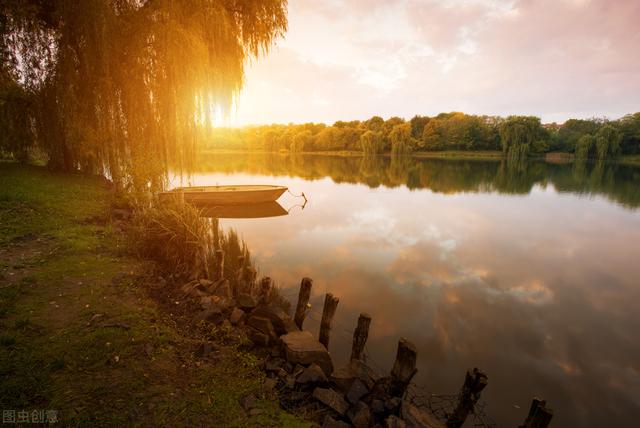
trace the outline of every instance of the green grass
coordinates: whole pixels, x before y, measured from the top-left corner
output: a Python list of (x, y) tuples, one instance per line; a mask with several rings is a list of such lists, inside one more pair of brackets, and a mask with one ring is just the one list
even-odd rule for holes
[[(122, 247), (125, 241), (109, 223), (110, 190), (102, 180), (88, 177), (56, 174), (39, 167), (0, 162), (0, 407), (13, 410), (56, 409), (62, 426), (306, 426), (303, 422), (281, 411), (274, 398), (262, 390), (263, 375), (258, 368), (257, 358), (233, 348), (222, 348), (221, 357), (214, 362), (201, 361), (193, 352), (204, 337), (201, 333), (180, 331), (171, 315), (161, 310), (142, 285), (150, 266), (127, 255)], [(249, 418), (239, 406), (240, 398), (249, 393), (257, 394), (263, 414)]]

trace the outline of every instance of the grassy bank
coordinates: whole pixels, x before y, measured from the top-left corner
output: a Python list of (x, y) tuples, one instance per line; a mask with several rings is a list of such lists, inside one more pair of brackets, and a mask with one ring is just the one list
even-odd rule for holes
[[(55, 410), (63, 426), (294, 426), (302, 423), (280, 410), (273, 394), (265, 390), (258, 359), (237, 347), (211, 343), (211, 336), (201, 332), (185, 332), (169, 310), (162, 310), (150, 292), (159, 280), (151, 275), (152, 266), (128, 255), (120, 225), (110, 215), (111, 193), (105, 181), (86, 177), (54, 174), (40, 167), (24, 167), (11, 163), (0, 163), (0, 337), (0, 408), (14, 411)], [(253, 416), (246, 415), (238, 401), (249, 393), (258, 397), (258, 409)], [(196, 352), (206, 342), (215, 350), (205, 358)], [(181, 302), (170, 302), (178, 308)]]

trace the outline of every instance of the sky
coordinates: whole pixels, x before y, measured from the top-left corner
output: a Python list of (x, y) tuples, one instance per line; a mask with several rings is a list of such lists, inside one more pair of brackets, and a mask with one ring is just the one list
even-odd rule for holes
[(248, 65), (244, 88), (230, 120), (230, 125), (319, 122), (330, 124), (338, 120), (363, 120), (373, 116), (410, 118), (417, 114), (430, 116), (449, 111), (494, 115), (526, 114), (541, 117), (544, 122), (564, 122), (567, 118), (616, 117), (640, 110), (640, 0), (317, 0), (289, 0), (289, 31), (267, 55)]

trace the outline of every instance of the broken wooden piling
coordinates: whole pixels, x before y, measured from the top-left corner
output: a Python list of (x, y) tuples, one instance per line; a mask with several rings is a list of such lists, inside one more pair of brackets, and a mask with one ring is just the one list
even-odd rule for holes
[(329, 344), (330, 334), (332, 321), (336, 311), (339, 300), (338, 298), (334, 297), (332, 293), (327, 293), (325, 298), (322, 317), (320, 326), (319, 337), (319, 342), (322, 343), (328, 350)]
[(253, 292), (257, 277), (257, 271), (253, 266), (248, 265), (243, 268), (243, 280), (242, 282), (244, 291), (251, 294)]
[(391, 373), (392, 387), (393, 389), (392, 394), (395, 396), (403, 396), (409, 384), (417, 371), (416, 365), (417, 355), (417, 351), (415, 345), (405, 338), (401, 338), (398, 343), (396, 358)]
[(260, 282), (259, 293), (259, 303), (264, 305), (268, 305), (269, 297), (271, 292), (272, 286), (272, 279), (267, 276), (262, 278)]
[(452, 414), (450, 414), (447, 420), (447, 428), (460, 428), (464, 423), (468, 415), (473, 412), (476, 404), (480, 397), (482, 391), (487, 385), (488, 379), (486, 375), (475, 367), (471, 372), (467, 370), (464, 383), (461, 389), (456, 407)]
[(358, 323), (355, 331), (354, 331), (352, 347), (351, 360), (362, 360), (364, 349), (368, 336), (369, 329), (371, 321), (371, 316), (365, 313), (361, 313), (358, 319)]
[(298, 328), (302, 330), (302, 326), (307, 313), (308, 303), (310, 298), (311, 290), (313, 282), (311, 278), (304, 277), (301, 282), (297, 305), (295, 310), (294, 321)]
[(547, 428), (553, 416), (553, 411), (546, 407), (546, 401), (537, 398), (533, 398), (529, 412), (523, 424), (518, 428)]
[(216, 268), (214, 281), (218, 281), (224, 278), (224, 251), (219, 249), (215, 251), (215, 266)]

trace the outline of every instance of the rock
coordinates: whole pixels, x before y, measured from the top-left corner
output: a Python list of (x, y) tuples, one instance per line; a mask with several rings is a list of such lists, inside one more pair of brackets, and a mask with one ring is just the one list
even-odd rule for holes
[(240, 404), (244, 411), (247, 412), (253, 408), (255, 407), (256, 399), (255, 395), (251, 394), (250, 394), (246, 396), (245, 396), (240, 399)]
[(327, 406), (331, 408), (341, 415), (345, 415), (349, 407), (348, 403), (344, 399), (342, 395), (335, 391), (331, 389), (316, 387), (313, 392), (313, 397)]
[(330, 355), (324, 346), (314, 338), (310, 332), (306, 331), (296, 331), (280, 336), (287, 361), (293, 364), (297, 364), (309, 365), (314, 363), (321, 367), (324, 372), (327, 376), (331, 374), (333, 370), (333, 364)]
[(200, 279), (199, 282), (200, 285), (206, 289), (212, 285), (213, 285), (213, 281), (212, 281), (208, 279)]
[[(443, 428), (446, 426), (426, 411), (422, 410), (406, 401), (402, 402), (401, 417), (404, 421), (406, 425), (405, 426), (409, 428)], [(402, 425), (398, 426), (402, 428)]]
[(202, 310), (210, 309), (213, 306), (214, 302), (210, 296), (200, 297), (199, 304)]
[(269, 336), (253, 328), (249, 328), (248, 335), (249, 338), (255, 345), (260, 346), (268, 346), (270, 340)]
[(324, 420), (322, 427), (323, 428), (350, 428), (350, 425), (342, 421), (340, 421), (336, 420), (329, 415), (327, 415)]
[(279, 345), (275, 345), (271, 348), (270, 352), (270, 356), (275, 357), (281, 357), (282, 355), (282, 350), (280, 346)]
[(268, 358), (265, 362), (265, 371), (270, 372), (277, 372), (281, 369), (285, 362), (284, 359), (277, 357), (271, 357), (273, 358)]
[(236, 302), (231, 299), (224, 298), (214, 295), (210, 297), (214, 304), (218, 305), (218, 306), (222, 311), (226, 313), (230, 313), (231, 309), (235, 306)]
[(368, 406), (364, 403), (360, 401), (348, 410), (347, 415), (355, 428), (368, 428), (371, 417), (371, 413)]
[(291, 375), (287, 375), (286, 379), (285, 380), (285, 384), (287, 388), (292, 389), (294, 388), (296, 383), (296, 380), (295, 376)]
[(270, 340), (276, 340), (278, 336), (277, 336), (273, 327), (270, 320), (266, 318), (251, 315), (247, 320), (247, 324), (252, 327), (264, 334), (268, 336)]
[(366, 386), (360, 379), (356, 378), (350, 387), (346, 395), (347, 400), (352, 404), (356, 404), (363, 397), (370, 392)]
[(331, 381), (335, 383), (342, 391), (347, 392), (351, 386), (355, 379), (360, 379), (369, 390), (371, 390), (376, 382), (379, 378), (373, 371), (372, 369), (362, 362), (358, 360), (353, 360), (345, 366), (341, 367), (333, 372), (331, 376)]
[(399, 412), (401, 403), (401, 399), (398, 397), (392, 397), (394, 398), (387, 399), (385, 402), (385, 410), (387, 413), (396, 414)]
[(299, 330), (289, 315), (281, 308), (273, 306), (268, 306), (260, 305), (253, 311), (253, 315), (268, 318), (271, 322), (278, 336)]
[(372, 399), (370, 405), (370, 409), (374, 414), (379, 415), (384, 414), (385, 410), (385, 408), (384, 401), (379, 399)]
[(236, 300), (238, 307), (244, 311), (249, 312), (253, 310), (257, 305), (255, 298), (247, 293), (238, 293)]
[(215, 324), (219, 324), (224, 320), (224, 316), (221, 310), (216, 305), (212, 305), (209, 309), (204, 310), (198, 313), (194, 318), (195, 322), (199, 322), (204, 321), (209, 322)]
[(241, 323), (245, 316), (245, 312), (238, 308), (234, 308), (229, 317), (229, 321), (230, 321), (232, 325), (237, 325)]
[(263, 386), (265, 390), (269, 392), (274, 390), (277, 384), (277, 379), (273, 378), (268, 378), (266, 379), (265, 380)]
[(224, 299), (231, 299), (232, 297), (231, 288), (230, 284), (228, 280), (223, 278), (212, 284), (207, 289), (210, 293), (215, 295)]
[(305, 367), (297, 363), (292, 372), (293, 376), (296, 377), (298, 376), (304, 371)]
[(323, 383), (321, 384), (327, 383), (328, 380), (324, 372), (318, 365), (315, 363), (304, 369), (300, 375), (296, 378), (296, 382), (300, 384), (315, 383), (313, 384)]
[(309, 392), (295, 391), (296, 390), (288, 392), (287, 397), (288, 401), (295, 403), (306, 402), (308, 402), (309, 398)]
[(261, 414), (265, 412), (261, 409), (255, 408), (253, 408), (249, 410), (248, 415), (251, 416), (256, 416)]
[(201, 287), (198, 281), (192, 281), (186, 284), (181, 287), (181, 291), (186, 295), (195, 298), (206, 297), (207, 294)]
[(385, 424), (387, 428), (405, 428), (406, 424), (403, 420), (398, 417), (394, 415), (390, 415), (385, 421)]

